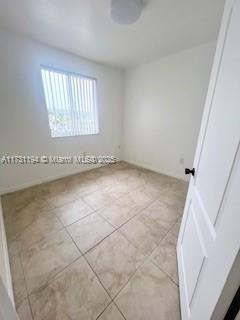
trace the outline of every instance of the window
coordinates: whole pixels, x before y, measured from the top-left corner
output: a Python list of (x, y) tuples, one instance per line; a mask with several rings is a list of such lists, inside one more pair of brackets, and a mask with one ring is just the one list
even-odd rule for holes
[(41, 71), (45, 97), (48, 114), (49, 124), (52, 137), (60, 137), (95, 134), (99, 133), (98, 117), (97, 110), (96, 83), (96, 79), (86, 77), (68, 72), (56, 71), (49, 68), (42, 67)]

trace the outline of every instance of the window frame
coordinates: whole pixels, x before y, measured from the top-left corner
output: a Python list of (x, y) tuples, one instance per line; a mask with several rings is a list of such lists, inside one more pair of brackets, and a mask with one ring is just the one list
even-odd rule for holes
[[(44, 98), (45, 108), (47, 113), (48, 121), (48, 125), (50, 136), (53, 139), (71, 138), (78, 137), (82, 137), (95, 136), (100, 134), (100, 123), (99, 114), (98, 93), (98, 79), (95, 77), (83, 74), (78, 72), (68, 71), (64, 69), (50, 66), (41, 63), (40, 67), (41, 85)], [(81, 134), (78, 133), (73, 135), (65, 135), (53, 136), (52, 133), (49, 121), (49, 114), (48, 110), (46, 97), (44, 87), (42, 75), (42, 70), (46, 70), (50, 72), (54, 72), (63, 74), (68, 76), (68, 75), (72, 76), (71, 75), (86, 79), (95, 81), (96, 91), (96, 115), (98, 123), (98, 132), (95, 133)]]

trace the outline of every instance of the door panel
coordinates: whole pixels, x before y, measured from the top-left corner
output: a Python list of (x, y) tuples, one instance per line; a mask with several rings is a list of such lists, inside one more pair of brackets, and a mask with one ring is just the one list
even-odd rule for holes
[[(207, 212), (212, 223), (215, 224), (221, 201), (233, 164), (239, 140), (240, 124), (240, 116), (239, 97), (240, 88), (239, 77), (240, 67), (239, 63), (240, 51), (240, 36), (239, 31), (236, 25), (238, 22), (235, 17), (236, 13), (231, 11), (229, 15), (229, 20), (228, 31), (222, 56), (221, 68), (220, 68), (212, 101), (211, 111), (199, 163), (197, 170), (198, 173), (196, 178), (195, 183)], [(229, 132), (231, 135), (231, 140), (229, 137)]]
[(206, 257), (204, 245), (201, 236), (195, 214), (192, 206), (190, 206), (186, 223), (184, 233), (182, 244), (181, 243), (182, 251), (183, 271), (185, 275), (187, 289), (187, 293), (188, 305), (190, 305), (199, 274), (205, 257)]
[(194, 206), (195, 213), (198, 222), (199, 228), (201, 231), (203, 241), (205, 245), (205, 249), (208, 256), (210, 249), (214, 242), (216, 237), (216, 231), (210, 220), (210, 219), (204, 207), (197, 189), (193, 187), (192, 192), (192, 203)]

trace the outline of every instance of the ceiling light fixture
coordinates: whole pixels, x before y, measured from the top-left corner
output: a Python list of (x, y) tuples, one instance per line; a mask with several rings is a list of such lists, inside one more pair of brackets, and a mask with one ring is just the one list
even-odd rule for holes
[(142, 5), (142, 0), (111, 0), (111, 16), (113, 20), (114, 21), (120, 24), (131, 24), (137, 21), (141, 15), (143, 4)]

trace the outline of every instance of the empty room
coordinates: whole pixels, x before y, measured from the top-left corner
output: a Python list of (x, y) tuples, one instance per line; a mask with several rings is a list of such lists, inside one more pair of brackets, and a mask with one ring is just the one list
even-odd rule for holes
[(0, 320), (240, 320), (240, 76), (240, 0), (37, 0), (0, 0), (0, 288)]

